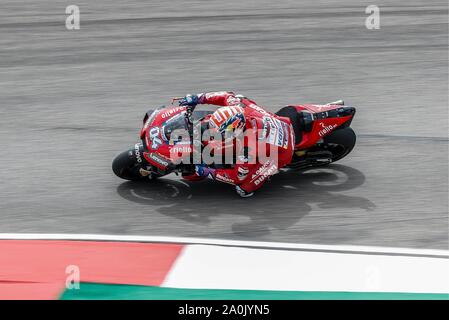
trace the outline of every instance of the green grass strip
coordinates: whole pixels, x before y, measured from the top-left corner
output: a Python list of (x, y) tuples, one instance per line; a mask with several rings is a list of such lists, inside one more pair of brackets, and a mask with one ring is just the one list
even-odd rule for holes
[(61, 297), (64, 300), (125, 300), (129, 299), (134, 300), (235, 300), (338, 300), (449, 300), (449, 294), (415, 293), (352, 292), (340, 292), (276, 291), (254, 290), (235, 290), (213, 289), (185, 289), (132, 285), (105, 284), (93, 283), (80, 283), (80, 289), (65, 290)]

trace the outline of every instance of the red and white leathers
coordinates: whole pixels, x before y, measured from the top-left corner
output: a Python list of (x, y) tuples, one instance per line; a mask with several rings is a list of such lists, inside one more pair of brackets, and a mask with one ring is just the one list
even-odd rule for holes
[[(239, 106), (243, 108), (246, 122), (245, 126), (246, 130), (254, 130), (255, 133), (254, 138), (260, 141), (249, 141), (245, 139), (243, 145), (233, 146), (237, 155), (243, 155), (243, 150), (246, 146), (247, 152), (247, 156), (242, 159), (254, 159), (257, 161), (238, 161), (234, 167), (229, 169), (213, 169), (213, 178), (219, 181), (236, 185), (236, 190), (240, 193), (241, 190), (248, 194), (260, 188), (269, 177), (277, 173), (279, 169), (290, 163), (293, 155), (294, 147), (294, 133), (289, 118), (280, 117), (259, 107), (254, 101), (230, 92), (214, 92), (202, 94), (198, 94), (198, 104), (210, 104), (220, 106)], [(264, 144), (265, 150), (269, 150), (277, 152), (277, 157), (270, 157), (262, 159), (258, 156), (258, 151), (257, 142)], [(194, 180), (201, 178), (197, 175), (195, 176), (186, 176), (183, 178)], [(209, 115), (202, 121), (208, 121)]]

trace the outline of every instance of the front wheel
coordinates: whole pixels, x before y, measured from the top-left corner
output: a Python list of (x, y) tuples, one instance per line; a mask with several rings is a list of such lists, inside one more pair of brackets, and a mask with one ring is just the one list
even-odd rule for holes
[[(142, 174), (141, 169), (145, 168), (149, 165), (143, 157), (143, 147), (141, 143), (138, 143), (132, 148), (128, 150), (121, 153), (115, 157), (112, 163), (112, 169), (115, 175), (121, 178), (126, 180), (137, 181), (150, 178), (148, 174)], [(151, 178), (156, 177), (152, 173)]]

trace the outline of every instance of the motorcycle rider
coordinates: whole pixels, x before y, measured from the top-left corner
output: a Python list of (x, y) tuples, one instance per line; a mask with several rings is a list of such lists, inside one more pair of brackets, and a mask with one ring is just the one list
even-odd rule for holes
[[(240, 161), (231, 168), (210, 168), (205, 165), (195, 165), (195, 174), (183, 176), (185, 179), (196, 180), (210, 176), (217, 180), (235, 185), (237, 193), (242, 197), (249, 197), (253, 195), (255, 190), (259, 189), (264, 183), (268, 179), (291, 161), (294, 148), (294, 134), (290, 119), (278, 116), (261, 108), (253, 101), (241, 95), (237, 95), (232, 92), (222, 91), (196, 94), (189, 94), (179, 100), (179, 105), (187, 107), (190, 113), (199, 104), (208, 104), (220, 106), (213, 114), (205, 117), (202, 121), (207, 122), (209, 129), (215, 130), (223, 135), (231, 133), (231, 138), (236, 138), (246, 131), (251, 129), (258, 133), (257, 140), (267, 145), (265, 149), (275, 150), (277, 159), (270, 157), (266, 160), (262, 160), (256, 147), (247, 141), (236, 146), (236, 139), (231, 139), (239, 155)], [(252, 158), (256, 161), (248, 161)]]

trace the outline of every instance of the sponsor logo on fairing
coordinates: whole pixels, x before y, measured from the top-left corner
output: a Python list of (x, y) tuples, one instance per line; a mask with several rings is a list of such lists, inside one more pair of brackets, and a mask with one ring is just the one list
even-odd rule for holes
[(142, 160), (140, 150), (140, 144), (136, 143), (134, 147), (135, 155), (138, 163), (142, 163)]
[(286, 128), (287, 124), (274, 117), (267, 116), (263, 117), (263, 125), (262, 134), (259, 138), (259, 140), (267, 139), (267, 143), (280, 147), (287, 148), (288, 144), (288, 134), (286, 134), (287, 129)]
[(274, 175), (277, 171), (277, 166), (273, 164), (271, 167), (258, 178), (253, 182), (255, 183), (253, 184), (258, 185), (264, 181), (270, 176)]
[(185, 112), (180, 112), (182, 113), (179, 113), (168, 119), (164, 122), (164, 126), (171, 124), (173, 122), (177, 121), (179, 118), (184, 117), (185, 117)]
[(186, 145), (184, 146), (175, 146), (170, 149), (170, 153), (171, 153), (180, 154), (178, 153), (186, 154), (188, 153), (189, 155), (192, 151), (192, 150), (191, 146)]
[(144, 153), (144, 157), (145, 155), (149, 160), (149, 161), (154, 163), (163, 168), (164, 169), (169, 166), (169, 161), (162, 156), (155, 153)]
[(265, 181), (268, 177), (273, 175), (277, 172), (278, 168), (276, 164), (275, 164), (270, 161), (268, 161), (261, 167), (260, 167), (252, 177), (252, 181), (255, 185), (259, 185), (261, 182)]
[(289, 138), (289, 130), (291, 125), (286, 124), (288, 123), (282, 122), (283, 132), (283, 134), (285, 138), (283, 139), (283, 143), (282, 147), (286, 149), (288, 148)]
[(169, 142), (169, 145), (173, 146), (174, 145), (191, 145), (192, 143), (191, 141), (187, 140), (180, 140), (182, 141), (176, 140), (171, 138)]
[(265, 170), (270, 164), (269, 160), (268, 162), (266, 162), (252, 175), (251, 179), (253, 180)]
[(282, 123), (280, 127), (280, 128), (276, 129), (278, 130), (277, 141), (276, 145), (281, 146), (285, 145), (284, 144), (284, 129), (282, 125)]
[(332, 124), (327, 126), (322, 122), (320, 122), (320, 124), (322, 128), (318, 133), (319, 136), (321, 137), (327, 134), (337, 127), (339, 125), (335, 124)]
[(218, 173), (215, 175), (215, 179), (222, 182), (231, 184), (235, 184), (234, 180), (228, 177), (228, 176), (225, 172), (223, 175)]
[(171, 116), (172, 115), (180, 111), (180, 110), (184, 110), (186, 108), (184, 107), (176, 107), (171, 109), (170, 109), (162, 114), (161, 117), (163, 119), (164, 119)]

